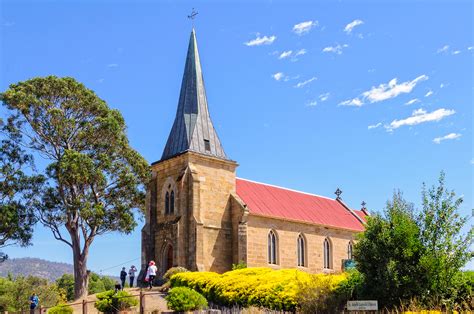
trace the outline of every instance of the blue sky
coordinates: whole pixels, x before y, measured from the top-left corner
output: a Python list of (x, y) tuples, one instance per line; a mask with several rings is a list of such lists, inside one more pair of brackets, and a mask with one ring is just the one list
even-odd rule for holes
[[(370, 211), (381, 211), (394, 189), (401, 189), (407, 199), (419, 206), (421, 183), (434, 184), (441, 170), (446, 171), (448, 186), (464, 197), (461, 214), (470, 216), (473, 205), (473, 52), (473, 9), (471, 1), (419, 1), (379, 2), (343, 1), (298, 2), (266, 1), (255, 2), (179, 1), (3, 1), (1, 5), (0, 38), (1, 49), (0, 90), (5, 90), (9, 84), (35, 77), (48, 75), (71, 76), (82, 82), (124, 115), (131, 144), (151, 163), (160, 158), (175, 115), (191, 24), (186, 17), (194, 6), (199, 11), (195, 24), (211, 115), (227, 155), (239, 163), (238, 176), (245, 178), (332, 197), (337, 186), (343, 190), (343, 200), (356, 209), (364, 199)], [(119, 263), (140, 258), (140, 225), (130, 236), (111, 234), (96, 239), (91, 250), (89, 268), (111, 274), (119, 273)], [(34, 256), (57, 261), (72, 262), (71, 252), (67, 246), (53, 239), (49, 231), (37, 226), (33, 246), (26, 249), (11, 247), (4, 250), (12, 257)]]

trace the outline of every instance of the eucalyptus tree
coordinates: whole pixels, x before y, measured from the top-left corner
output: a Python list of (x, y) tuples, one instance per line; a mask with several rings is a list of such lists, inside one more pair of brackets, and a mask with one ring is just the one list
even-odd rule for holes
[(144, 205), (144, 185), (148, 177), (148, 164), (130, 145), (127, 138), (125, 121), (120, 112), (111, 108), (91, 90), (72, 78), (48, 76), (28, 80), (11, 85), (0, 97), (9, 114), (3, 130), (12, 135), (17, 134), (19, 142), (26, 148), (28, 153), (40, 156), (45, 165), (40, 172), (46, 180), (38, 192), (40, 199), (35, 205), (37, 216), (41, 223), (52, 231), (54, 238), (69, 246), (73, 252), (75, 285), (74, 294), (76, 299), (87, 295), (88, 279), (87, 263), (89, 250), (95, 238), (109, 232), (117, 231), (126, 234), (131, 232), (137, 224), (136, 219)]

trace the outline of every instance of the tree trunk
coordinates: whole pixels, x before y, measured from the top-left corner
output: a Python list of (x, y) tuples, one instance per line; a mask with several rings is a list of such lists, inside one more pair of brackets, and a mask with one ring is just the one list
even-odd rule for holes
[(89, 273), (87, 269), (87, 263), (88, 255), (86, 249), (81, 255), (80, 248), (77, 248), (77, 250), (73, 247), (74, 271), (74, 299), (76, 300), (87, 296), (88, 292)]
[(87, 266), (88, 252), (92, 239), (84, 239), (84, 245), (81, 251), (81, 239), (77, 228), (71, 228), (67, 230), (70, 232), (73, 255), (74, 281), (74, 299), (76, 300), (87, 297), (88, 291), (89, 271), (87, 270)]
[(75, 299), (80, 299), (78, 298), (86, 297), (88, 293), (88, 273), (86, 265), (86, 262), (87, 258), (82, 258), (78, 259), (74, 258), (74, 279), (75, 277), (74, 286), (74, 293)]

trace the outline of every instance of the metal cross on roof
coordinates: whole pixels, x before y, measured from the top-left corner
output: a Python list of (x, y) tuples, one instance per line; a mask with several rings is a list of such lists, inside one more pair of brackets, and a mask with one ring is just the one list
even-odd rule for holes
[(192, 20), (193, 24), (194, 22), (194, 20), (198, 13), (193, 7), (192, 10), (191, 14), (187, 16), (188, 18)]
[(341, 191), (338, 187), (336, 191), (335, 192), (335, 193), (337, 197), (336, 199), (341, 199), (340, 195), (342, 194), (342, 189)]
[(366, 209), (365, 204), (366, 206), (366, 202), (364, 201), (362, 201), (361, 205), (363, 210)]

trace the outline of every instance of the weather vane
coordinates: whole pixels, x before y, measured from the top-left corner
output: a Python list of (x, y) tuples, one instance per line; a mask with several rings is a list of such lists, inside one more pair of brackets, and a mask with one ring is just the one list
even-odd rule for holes
[(187, 16), (188, 18), (192, 20), (192, 23), (194, 27), (194, 20), (195, 18), (198, 14), (198, 12), (194, 10), (196, 9), (192, 8), (192, 10), (191, 14)]
[(335, 193), (337, 196), (337, 198), (335, 199), (340, 200), (341, 199), (340, 194), (341, 196), (342, 192), (338, 187)]

